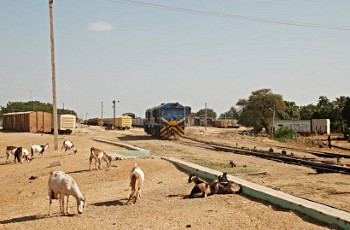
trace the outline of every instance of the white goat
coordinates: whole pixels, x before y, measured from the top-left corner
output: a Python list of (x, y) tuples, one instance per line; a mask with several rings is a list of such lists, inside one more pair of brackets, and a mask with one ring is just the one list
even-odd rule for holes
[(15, 155), (15, 153), (18, 147), (12, 146), (7, 146), (6, 149), (6, 155), (7, 159), (6, 157), (6, 162), (10, 162), (10, 159), (11, 155)]
[(127, 202), (127, 203), (132, 199), (134, 199), (133, 203), (135, 204), (135, 203), (141, 199), (141, 189), (143, 185), (144, 178), (144, 174), (140, 167), (139, 168), (135, 162), (135, 165), (132, 170), (130, 175), (130, 179), (131, 193)]
[(72, 177), (68, 175), (61, 171), (55, 171), (53, 172), (52, 172), (49, 178), (48, 183), (49, 188), (48, 192), (50, 200), (49, 203), (49, 215), (51, 215), (51, 209), (52, 199), (60, 199), (60, 210), (62, 215), (65, 215), (64, 204), (64, 197), (67, 196), (66, 213), (69, 214), (68, 208), (69, 206), (69, 196), (72, 196), (76, 198), (77, 206), (77, 210), (79, 214), (82, 214), (84, 206), (85, 206), (85, 198), (83, 194), (79, 190), (78, 186)]
[(39, 153), (39, 157), (41, 155), (42, 158), (43, 156), (43, 154), (45, 150), (49, 147), (49, 144), (47, 143), (44, 145), (37, 145), (35, 144), (31, 145), (31, 158), (35, 157), (34, 156), (34, 153)]
[(73, 153), (76, 154), (78, 152), (74, 145), (71, 141), (64, 140), (63, 145), (62, 143), (61, 153), (64, 148), (65, 152), (65, 155), (71, 154), (71, 150), (73, 150)]
[(23, 164), (23, 159), (26, 159), (28, 163), (29, 162), (32, 160), (30, 156), (29, 151), (26, 149), (22, 149), (22, 158), (21, 159)]
[[(102, 158), (106, 163), (108, 168), (111, 166), (111, 162), (110, 160), (104, 151), (93, 147), (91, 147), (90, 152), (90, 157), (89, 162), (90, 160), (90, 165), (89, 170), (91, 171), (92, 160), (94, 159), (95, 161), (95, 166), (96, 170), (101, 169), (101, 162)], [(98, 167), (97, 165), (98, 162)]]

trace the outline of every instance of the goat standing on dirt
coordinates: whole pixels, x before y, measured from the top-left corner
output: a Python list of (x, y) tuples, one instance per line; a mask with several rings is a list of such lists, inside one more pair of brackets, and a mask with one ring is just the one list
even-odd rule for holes
[[(102, 150), (92, 147), (91, 146), (90, 153), (91, 151), (90, 156), (89, 162), (90, 160), (90, 165), (89, 169), (91, 172), (91, 166), (93, 158), (95, 161), (95, 166), (96, 170), (101, 169), (101, 159), (102, 159), (106, 162), (108, 169), (111, 165), (111, 162), (106, 153)], [(97, 165), (98, 162), (98, 167)]]
[(18, 147), (12, 146), (7, 146), (6, 149), (6, 155), (7, 159), (6, 157), (6, 162), (10, 162), (10, 159), (11, 155), (15, 155), (15, 153)]
[(22, 157), (23, 155), (22, 151), (22, 147), (17, 147), (16, 151), (15, 149), (14, 159), (14, 163), (16, 163), (16, 158), (17, 160), (17, 161), (23, 163)]
[(85, 198), (78, 187), (78, 186), (72, 177), (68, 175), (61, 171), (55, 171), (53, 172), (52, 172), (49, 178), (48, 183), (49, 188), (48, 192), (50, 200), (49, 203), (49, 215), (51, 215), (51, 209), (52, 199), (59, 199), (60, 203), (60, 210), (62, 215), (65, 215), (64, 204), (64, 197), (67, 196), (66, 213), (69, 214), (68, 208), (69, 206), (69, 196), (72, 196), (76, 198), (77, 206), (77, 210), (79, 214), (82, 214), (84, 206), (85, 206)]
[(45, 150), (49, 147), (49, 144), (47, 143), (44, 145), (37, 145), (35, 144), (31, 145), (31, 157), (33, 160), (34, 154), (35, 153), (39, 153), (39, 157), (41, 155), (42, 158), (43, 156), (43, 154)]
[(74, 145), (71, 141), (64, 140), (63, 145), (62, 143), (61, 153), (64, 148), (65, 152), (65, 155), (71, 154), (71, 150), (73, 150), (73, 153), (76, 154), (78, 152)]
[(28, 150), (23, 148), (22, 151), (22, 158), (21, 159), (23, 164), (23, 159), (26, 159), (28, 163), (29, 162), (32, 160), (31, 158)]
[(134, 204), (140, 200), (142, 195), (141, 194), (141, 189), (143, 184), (144, 178), (144, 174), (140, 167), (136, 166), (138, 165), (136, 163), (134, 167), (132, 170), (130, 175), (130, 179), (131, 193), (127, 202), (128, 203), (131, 199), (135, 200), (133, 202)]

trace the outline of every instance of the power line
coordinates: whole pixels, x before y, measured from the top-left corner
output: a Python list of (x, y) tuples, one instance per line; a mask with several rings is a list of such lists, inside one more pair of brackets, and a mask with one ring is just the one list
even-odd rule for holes
[(268, 23), (285, 25), (292, 26), (303, 27), (316, 28), (336, 30), (346, 31), (350, 31), (350, 28), (336, 25), (330, 25), (311, 23), (282, 20), (278, 20), (263, 18), (251, 17), (247, 16), (227, 14), (200, 10), (191, 9), (178, 7), (173, 7), (164, 5), (145, 2), (136, 1), (132, 0), (106, 0), (112, 2), (118, 2), (126, 4), (138, 5), (139, 6), (158, 9), (163, 10), (175, 11), (193, 14), (205, 15), (230, 19), (235, 20), (242, 20), (255, 22)]

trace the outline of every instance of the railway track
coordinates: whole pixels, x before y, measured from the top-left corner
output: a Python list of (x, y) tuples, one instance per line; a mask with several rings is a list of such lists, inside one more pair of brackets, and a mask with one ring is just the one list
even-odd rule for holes
[[(211, 142), (205, 141), (190, 137), (184, 137), (196, 142), (199, 142), (205, 145), (198, 145), (198, 147), (203, 147), (206, 145), (206, 148), (210, 148), (216, 151), (220, 151), (231, 152), (237, 154), (244, 155), (253, 156), (285, 163), (297, 165), (307, 167), (314, 169), (318, 173), (339, 173), (346, 174), (350, 175), (350, 167), (342, 165), (332, 161), (321, 161), (314, 158), (299, 157), (291, 155), (282, 155), (278, 153), (274, 153), (262, 151), (230, 147), (231, 146), (222, 146)], [(307, 152), (313, 154), (320, 154), (322, 158), (326, 155), (325, 153), (316, 151), (304, 150), (299, 149), (298, 151), (302, 151)], [(347, 156), (345, 157), (350, 158), (348, 155), (338, 154), (334, 154), (333, 158), (334, 157)], [(331, 155), (328, 153), (328, 157)]]

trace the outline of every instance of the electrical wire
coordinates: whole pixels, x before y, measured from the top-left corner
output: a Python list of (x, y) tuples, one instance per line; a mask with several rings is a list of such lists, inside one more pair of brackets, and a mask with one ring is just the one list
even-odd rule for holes
[(125, 4), (129, 4), (136, 5), (144, 7), (153, 8), (163, 10), (175, 11), (193, 14), (204, 15), (225, 18), (235, 20), (242, 20), (255, 22), (268, 23), (278, 24), (290, 26), (304, 27), (315, 28), (326, 29), (346, 31), (350, 31), (350, 28), (342, 26), (334, 25), (317, 24), (313, 23), (301, 22), (282, 20), (278, 20), (263, 18), (253, 17), (238, 15), (226, 14), (222, 13), (214, 12), (199, 10), (185, 8), (168, 6), (164, 5), (151, 3), (132, 0), (106, 0), (112, 2), (117, 2)]

